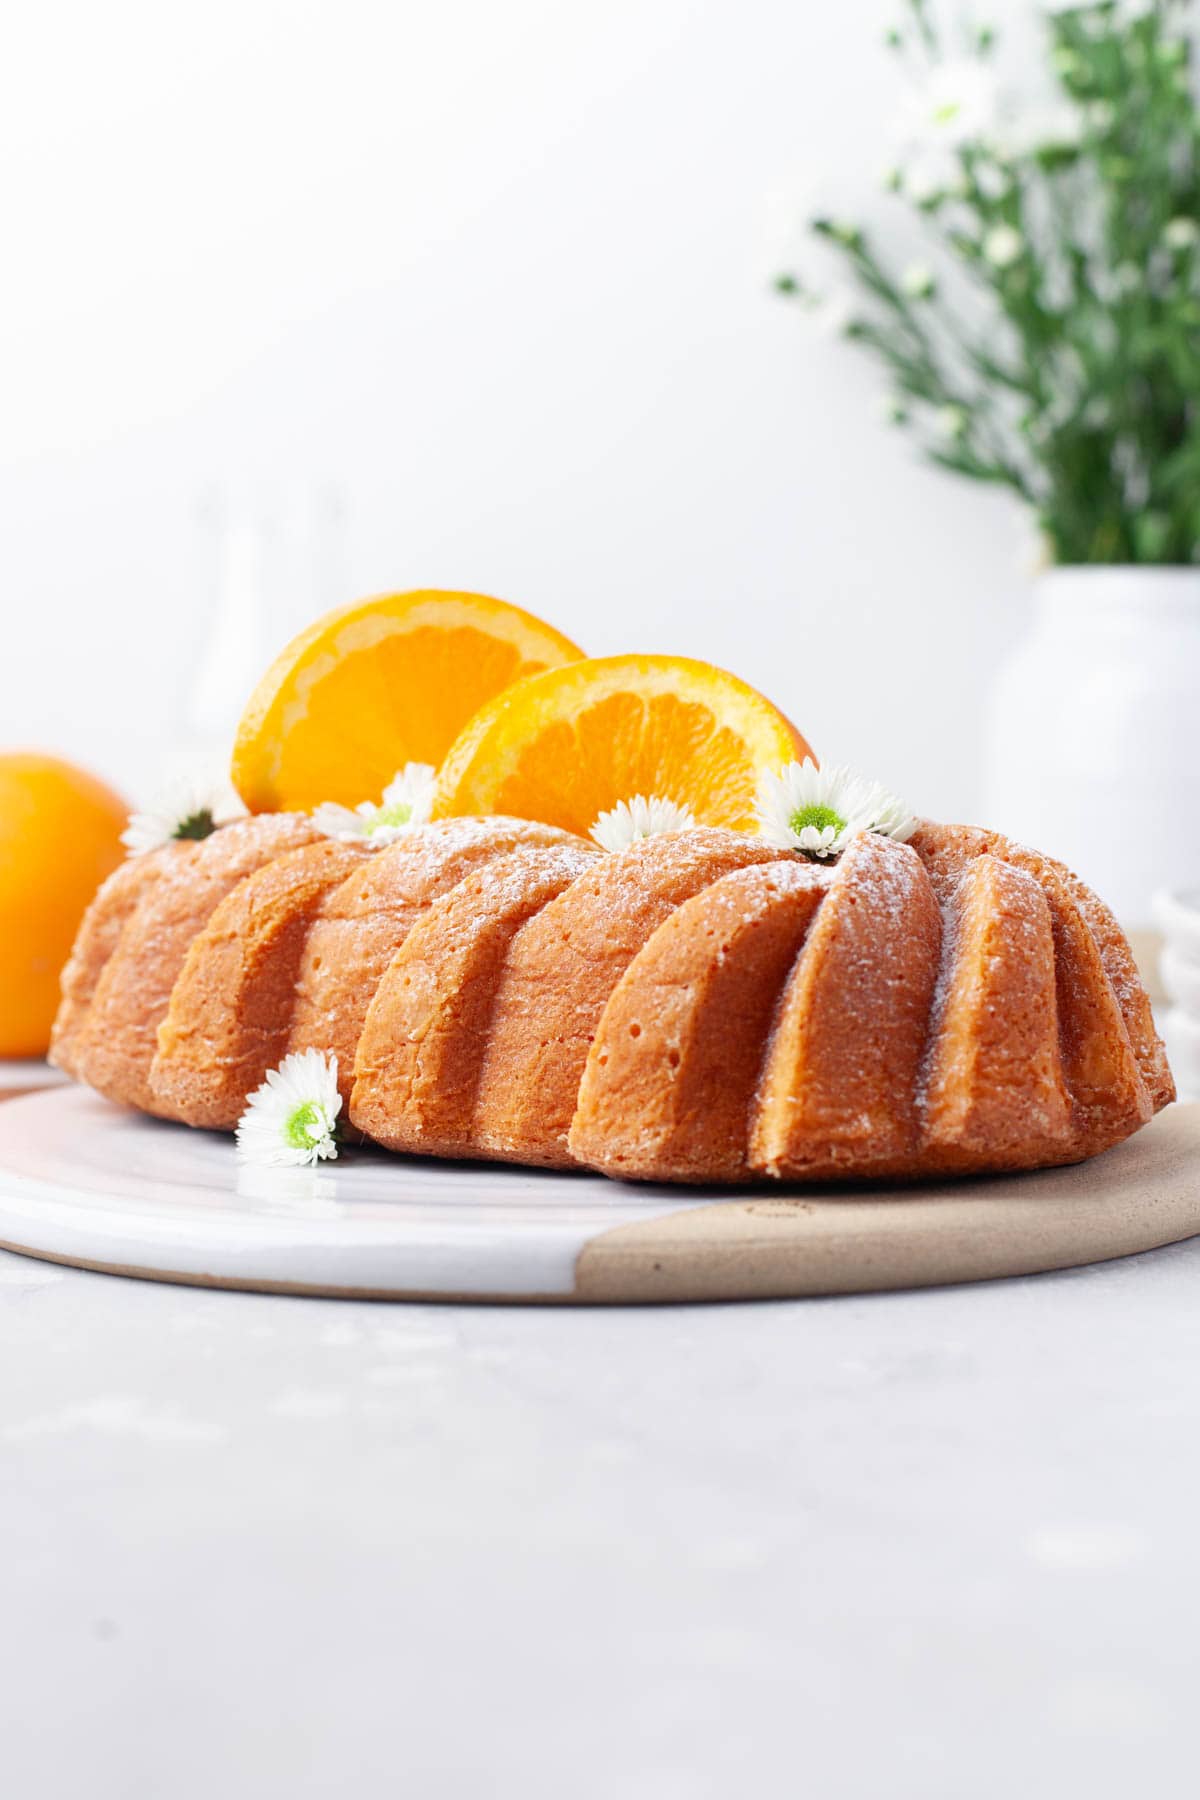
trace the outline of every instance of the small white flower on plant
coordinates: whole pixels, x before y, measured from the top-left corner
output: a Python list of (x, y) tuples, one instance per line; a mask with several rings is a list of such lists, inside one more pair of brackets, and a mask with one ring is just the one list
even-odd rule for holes
[(956, 158), (942, 150), (931, 150), (917, 155), (907, 162), (903, 172), (903, 187), (912, 202), (919, 207), (929, 207), (946, 198), (961, 198), (967, 190), (963, 172)]
[(428, 822), (431, 813), (436, 772), (432, 765), (410, 762), (394, 778), (385, 790), (379, 803), (363, 802), (353, 809), (334, 803), (324, 803), (312, 813), (312, 824), (325, 835), (346, 842), (366, 842), (370, 848), (380, 848), (394, 842), (414, 826)]
[(223, 777), (207, 778), (201, 775), (179, 777), (163, 786), (146, 809), (132, 813), (121, 840), (130, 856), (144, 854), (177, 839), (201, 840), (220, 827), (246, 815), (246, 808), (228, 780)]
[(826, 289), (819, 297), (815, 298), (810, 308), (811, 321), (821, 334), (829, 338), (841, 338), (854, 322), (856, 315), (855, 299), (852, 291), (847, 287), (835, 285)]
[(1184, 216), (1177, 216), (1168, 221), (1163, 231), (1164, 242), (1173, 250), (1185, 250), (1193, 248), (1200, 240), (1200, 227), (1194, 219)]
[(967, 415), (963, 408), (955, 405), (947, 405), (938, 409), (933, 418), (934, 427), (939, 436), (952, 442), (962, 437), (966, 431), (968, 422)]
[(856, 249), (862, 242), (862, 229), (852, 220), (840, 217), (833, 217), (814, 222), (826, 235), (845, 248)]
[(1100, 99), (1087, 103), (1083, 110), (1085, 122), (1090, 129), (1099, 135), (1107, 133), (1113, 125), (1117, 116), (1115, 107), (1112, 102)]
[(968, 58), (948, 60), (932, 68), (923, 86), (909, 101), (905, 109), (904, 130), (907, 138), (956, 146), (986, 137), (996, 120), (999, 104), (997, 84), (992, 74), (977, 61)]
[(590, 836), (601, 848), (613, 852), (623, 850), (633, 843), (652, 836), (696, 827), (697, 821), (690, 807), (659, 796), (636, 796), (627, 801), (621, 799), (613, 809), (600, 813), (590, 829)]
[(269, 1071), (263, 1084), (250, 1096), (236, 1130), (236, 1150), (239, 1161), (269, 1167), (314, 1165), (320, 1160), (337, 1158), (336, 1123), (342, 1104), (337, 1082), (337, 1058), (312, 1049), (287, 1056), (278, 1069)]
[(758, 789), (758, 827), (760, 835), (780, 847), (797, 850), (813, 859), (824, 860), (840, 854), (856, 834), (875, 831), (904, 843), (914, 832), (917, 820), (900, 800), (881, 786), (840, 765), (818, 767), (811, 759), (788, 764), (776, 774), (761, 774)]
[(992, 227), (984, 236), (982, 247), (984, 258), (996, 268), (1005, 269), (1011, 266), (1021, 258), (1025, 249), (1025, 237), (1014, 227), (1007, 224), (999, 224)]
[(932, 297), (935, 291), (936, 283), (933, 271), (926, 263), (915, 263), (908, 266), (902, 274), (900, 285), (906, 295), (915, 299), (927, 299)]

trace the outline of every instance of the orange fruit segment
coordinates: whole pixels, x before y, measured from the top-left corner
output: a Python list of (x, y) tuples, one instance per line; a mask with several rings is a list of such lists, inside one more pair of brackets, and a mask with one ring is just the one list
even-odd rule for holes
[(128, 807), (110, 788), (87, 772), (59, 758), (32, 753), (0, 753), (0, 1058), (40, 1057), (46, 1052), (59, 999), (59, 978), (85, 910), (99, 885), (124, 858), (120, 835), (128, 821)]
[(467, 725), (447, 755), (437, 782), (434, 817), (498, 812), (538, 820), (586, 835), (601, 812), (641, 793), (689, 806), (699, 823), (752, 831), (755, 824), (755, 794), (759, 774), (812, 754), (802, 735), (767, 699), (743, 681), (702, 661), (663, 655), (628, 655), (584, 660), (527, 679), (491, 700)]
[(583, 657), (572, 641), (524, 610), (488, 596), (422, 589), (368, 599), (331, 612), (292, 640), (261, 679), (244, 713), (236, 737), (231, 770), (233, 782), (250, 811), (309, 810), (326, 800), (349, 806), (378, 797), (397, 771), (410, 761), (438, 765), (464, 724), (479, 707), (515, 680)]

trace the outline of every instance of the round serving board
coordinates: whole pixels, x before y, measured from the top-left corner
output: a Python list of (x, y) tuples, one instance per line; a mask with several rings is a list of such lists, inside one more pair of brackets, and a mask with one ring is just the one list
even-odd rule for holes
[(48, 1088), (65, 1085), (69, 1078), (44, 1060), (17, 1060), (0, 1058), (0, 1100), (12, 1099)]
[(357, 1297), (598, 1302), (712, 1300), (850, 1293), (1032, 1273), (1127, 1255), (1200, 1234), (1200, 1106), (1174, 1107), (1129, 1143), (1085, 1165), (1027, 1175), (923, 1187), (861, 1190), (761, 1188), (739, 1192), (627, 1185), (596, 1176), (402, 1158), (362, 1147), (314, 1170), (250, 1170), (236, 1163), (231, 1139), (155, 1121), (111, 1106), (87, 1090), (72, 1088), (27, 1097), (0, 1107), (0, 1244), (10, 1249), (102, 1271), (230, 1287)]

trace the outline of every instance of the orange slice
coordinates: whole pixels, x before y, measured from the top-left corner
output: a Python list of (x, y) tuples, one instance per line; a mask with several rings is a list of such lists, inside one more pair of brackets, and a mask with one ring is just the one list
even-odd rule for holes
[(626, 655), (579, 661), (530, 678), (491, 700), (466, 726), (443, 763), (434, 803), (434, 817), (495, 812), (535, 819), (586, 835), (601, 811), (639, 795), (660, 797), (690, 807), (698, 823), (753, 830), (758, 774), (812, 754), (802, 735), (768, 700), (741, 680), (706, 663), (672, 656)]
[(438, 765), (464, 724), (480, 706), (515, 680), (581, 658), (583, 653), (565, 636), (518, 607), (478, 594), (422, 590), (368, 599), (331, 612), (292, 640), (260, 681), (240, 722), (232, 758), (232, 779), (250, 811), (308, 810), (327, 800), (350, 806), (376, 797), (408, 761)]

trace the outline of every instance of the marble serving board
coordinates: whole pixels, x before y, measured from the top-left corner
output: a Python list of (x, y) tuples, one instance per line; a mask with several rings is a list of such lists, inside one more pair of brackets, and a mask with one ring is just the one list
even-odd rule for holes
[(112, 1273), (246, 1289), (357, 1297), (579, 1302), (652, 1302), (843, 1294), (1027, 1274), (1129, 1255), (1200, 1234), (1200, 1106), (1174, 1107), (1130, 1142), (1084, 1165), (1028, 1175), (907, 1188), (706, 1190), (615, 1183), (594, 1175), (400, 1157), (360, 1147), (313, 1171), (247, 1169), (236, 1162), (231, 1138), (147, 1119), (72, 1086), (25, 1097), (0, 1107), (0, 1245), (32, 1255)]
[(69, 1078), (42, 1059), (25, 1060), (0, 1058), (0, 1101), (15, 1098), (45, 1089), (64, 1085)]

